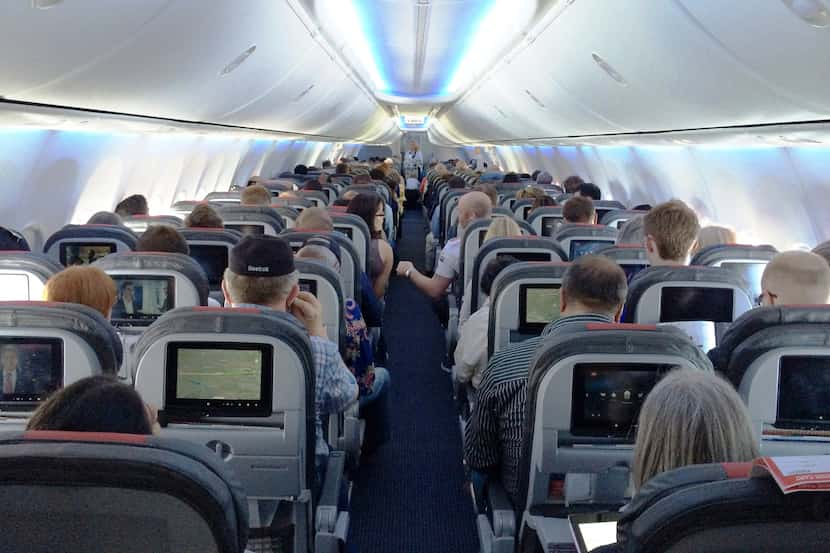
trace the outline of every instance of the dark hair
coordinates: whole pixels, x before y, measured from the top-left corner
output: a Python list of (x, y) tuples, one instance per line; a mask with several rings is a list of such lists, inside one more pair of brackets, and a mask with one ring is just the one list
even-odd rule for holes
[(534, 199), (531, 210), (541, 207), (553, 207), (557, 205), (554, 199), (547, 195), (543, 195)]
[(502, 183), (516, 183), (520, 182), (520, 180), (519, 175), (514, 172), (510, 172), (506, 174), (505, 174), (502, 180)]
[(223, 220), (216, 210), (211, 206), (206, 203), (202, 203), (195, 206), (189, 215), (187, 215), (184, 221), (184, 226), (191, 228), (223, 228)]
[(649, 211), (651, 210), (653, 206), (649, 204), (640, 204), (638, 205), (633, 207), (632, 210), (639, 211)]
[(506, 256), (499, 256), (489, 262), (486, 266), (483, 273), (480, 278), (480, 286), (481, 290), (485, 295), (490, 296), (492, 290), (492, 286), (497, 277), (504, 269), (513, 264), (519, 262), (519, 261), (516, 257), (504, 255)]
[(370, 184), (372, 179), (371, 179), (370, 175), (363, 173), (353, 176), (352, 184), (356, 185), (361, 184)]
[(189, 255), (189, 247), (186, 241), (180, 233), (173, 227), (169, 225), (150, 225), (146, 230), (139, 238), (137, 244), (136, 251), (180, 253), (185, 255)]
[(580, 185), (579, 191), (580, 195), (589, 197), (595, 201), (601, 200), (602, 193), (599, 187), (592, 183), (584, 183)]
[(308, 167), (302, 164), (297, 164), (299, 165), (296, 165), (293, 172), (298, 175), (304, 175), (308, 174)]
[(319, 183), (318, 179), (314, 178), (315, 179), (309, 179), (305, 181), (302, 187), (302, 190), (311, 191), (322, 191), (323, 189), (321, 184)]
[(450, 178), (447, 182), (449, 189), (462, 189), (466, 187), (466, 181), (461, 177), (456, 175)]
[(563, 206), (563, 217), (567, 222), (576, 223), (589, 223), (593, 222), (595, 214), (595, 209), (591, 198), (582, 196), (576, 196), (567, 200)]
[(627, 291), (627, 281), (625, 273), (614, 261), (607, 257), (589, 254), (579, 258), (570, 265), (563, 276), (562, 291), (569, 301), (577, 301), (592, 310), (599, 313), (610, 313), (617, 310), (625, 302)]
[(385, 181), (386, 173), (380, 169), (376, 167), (376, 168), (371, 169), (369, 173), (372, 180)]
[(538, 176), (541, 172), (541, 171), (537, 169), (536, 171), (535, 169), (531, 175), (530, 174), (531, 180), (536, 181)]
[(340, 175), (348, 174), (349, 172), (349, 168), (348, 164), (344, 163), (339, 163), (336, 167), (336, 174), (342, 174)]
[(321, 165), (323, 169), (326, 169), (331, 167), (332, 166), (332, 162), (329, 160), (324, 160)]
[(147, 215), (149, 211), (147, 199), (143, 195), (137, 194), (128, 197), (119, 202), (114, 210), (119, 216), (124, 217), (138, 215)]
[(99, 211), (92, 215), (87, 222), (87, 224), (108, 225), (118, 226), (123, 224), (122, 218), (116, 213), (105, 211)]
[(375, 230), (375, 226), (374, 222), (379, 205), (384, 204), (382, 199), (377, 193), (361, 193), (354, 197), (350, 202), (347, 209), (347, 213), (353, 214), (362, 218), (366, 223), (369, 229), (372, 238), (377, 239), (381, 237), (381, 233)]
[(580, 177), (575, 175), (573, 175), (566, 178), (562, 185), (564, 189), (565, 193), (572, 194), (578, 191), (580, 187), (585, 181)]
[(93, 376), (85, 378), (57, 391), (38, 407), (27, 424), (27, 430), (42, 430), (88, 432), (105, 432), (148, 435), (152, 433), (152, 426), (144, 403), (138, 393), (129, 386), (109, 376)]
[(4, 227), (0, 227), (0, 250), (11, 251), (30, 251), (29, 245), (26, 239), (18, 232)]

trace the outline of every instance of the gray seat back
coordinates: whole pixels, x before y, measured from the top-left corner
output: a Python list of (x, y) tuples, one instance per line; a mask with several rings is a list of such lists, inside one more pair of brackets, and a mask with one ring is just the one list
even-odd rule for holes
[(563, 223), (555, 232), (554, 237), (568, 254), (570, 260), (572, 261), (588, 253), (593, 253), (597, 250), (604, 247), (614, 245), (617, 235), (617, 230), (603, 225), (571, 223)]
[(340, 275), (328, 267), (314, 260), (297, 259), (294, 263), (299, 274), (301, 290), (312, 292), (321, 303), (323, 310), (324, 324), (329, 340), (336, 344), (342, 344), (345, 338), (346, 330), (344, 314), (345, 300)]
[(275, 209), (268, 206), (240, 206), (224, 206), (219, 210), (219, 214), (222, 218), (226, 229), (239, 231), (245, 234), (262, 234), (276, 236), (285, 229), (285, 223)]
[(49, 278), (64, 269), (61, 265), (45, 255), (40, 253), (24, 251), (1, 251), (0, 256), (0, 301), (16, 301), (39, 300), (43, 297), (44, 287)]
[(505, 268), (494, 281), (491, 289), (488, 335), (488, 357), (511, 345), (539, 335), (546, 325), (558, 319), (560, 315), (560, 290), (564, 274), (570, 264), (566, 262), (553, 262), (549, 263), (518, 263)]
[(528, 214), (526, 220), (533, 228), (538, 236), (553, 237), (557, 229), (564, 220), (562, 213), (562, 207), (542, 207), (533, 210)]
[(690, 265), (699, 265), (728, 268), (744, 278), (749, 286), (753, 297), (759, 296), (761, 292), (761, 278), (766, 265), (778, 252), (774, 247), (766, 245), (762, 246), (731, 244), (721, 244), (706, 248), (696, 253), (691, 260)]
[(314, 471), (315, 418), (313, 358), (307, 334), (293, 316), (263, 308), (197, 308), (178, 308), (165, 314), (146, 330), (136, 346), (132, 371), (135, 388), (147, 402), (159, 406), (163, 421), (162, 436), (179, 438), (220, 452), (239, 478), (249, 498), (267, 502), (305, 496), (311, 488)]
[(46, 255), (65, 266), (77, 264), (88, 264), (110, 253), (129, 251), (134, 250), (137, 244), (137, 239), (134, 233), (125, 227), (109, 225), (66, 225), (48, 238), (44, 246), (43, 250)]
[(225, 229), (186, 228), (179, 230), (188, 244), (190, 251), (190, 257), (197, 261), (204, 271), (208, 280), (209, 290), (217, 292), (221, 290), (221, 283), (224, 271), (228, 266), (230, 251), (239, 241), (243, 235), (236, 231)]
[(628, 283), (634, 276), (650, 265), (645, 248), (640, 245), (626, 245), (620, 244), (604, 247), (598, 250), (594, 253), (611, 258), (625, 271)]
[(231, 472), (217, 456), (202, 447), (154, 436), (76, 432), (5, 432), (0, 434), (0, 524), (3, 530), (4, 549), (11, 551), (83, 551), (88, 553), (167, 551), (190, 553), (243, 553), (247, 542), (248, 514), (246, 498)]
[(178, 228), (183, 226), (183, 219), (174, 215), (137, 215), (122, 218), (124, 226), (128, 228), (139, 235), (146, 231), (149, 226), (159, 224), (169, 225)]
[(370, 258), (370, 246), (371, 236), (368, 227), (363, 219), (357, 215), (335, 211), (329, 213), (334, 224), (335, 231), (345, 235), (350, 239), (354, 246), (358, 255), (360, 266), (364, 271), (369, 272)]
[(623, 224), (632, 218), (643, 215), (647, 212), (634, 210), (615, 209), (607, 212), (601, 217), (598, 216), (599, 223), (619, 230)]
[(341, 270), (340, 274), (344, 294), (348, 297), (358, 300), (361, 296), (361, 279), (360, 275), (362, 270), (357, 252), (351, 240), (345, 235), (338, 232), (314, 232), (292, 231), (283, 233), (282, 237), (288, 241), (293, 251), (298, 251), (308, 239), (314, 236), (325, 236), (337, 241), (341, 251)]

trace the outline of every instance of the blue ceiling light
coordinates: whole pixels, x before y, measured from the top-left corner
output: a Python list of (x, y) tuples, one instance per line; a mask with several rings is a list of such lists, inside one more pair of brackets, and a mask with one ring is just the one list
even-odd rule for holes
[(372, 15), (376, 10), (372, 8), (366, 0), (346, 0), (341, 3), (337, 2), (337, 10), (333, 12), (333, 16), (339, 20), (338, 26), (344, 34), (346, 41), (359, 63), (367, 73), (374, 89), (379, 92), (388, 92), (390, 87), (384, 75), (380, 51), (377, 46), (380, 41), (376, 40), (376, 36), (371, 33), (369, 29), (381, 29), (385, 27), (372, 21)]
[(480, 56), (484, 53), (475, 50), (486, 36), (487, 31), (485, 27), (499, 3), (503, 4), (511, 2), (502, 0), (483, 0), (474, 6), (473, 13), (478, 15), (467, 19), (464, 28), (459, 28), (454, 35), (457, 39), (449, 50), (455, 54), (447, 65), (448, 71), (441, 93), (448, 95), (458, 92), (463, 80), (467, 79), (470, 68), (471, 58), (477, 54)]

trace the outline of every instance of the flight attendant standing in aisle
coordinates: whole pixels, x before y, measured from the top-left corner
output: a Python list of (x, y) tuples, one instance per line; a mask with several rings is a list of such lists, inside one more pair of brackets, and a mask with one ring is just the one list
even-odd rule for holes
[(405, 156), (404, 164), (405, 178), (414, 178), (421, 179), (423, 164), (423, 157), (421, 152), (420, 152), (418, 144), (413, 141), (409, 143), (409, 148)]

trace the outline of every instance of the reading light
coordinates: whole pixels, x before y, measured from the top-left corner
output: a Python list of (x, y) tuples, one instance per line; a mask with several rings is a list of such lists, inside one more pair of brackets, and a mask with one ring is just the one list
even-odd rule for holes
[(813, 27), (822, 28), (830, 26), (830, 7), (827, 0), (781, 0), (787, 7), (801, 19)]

